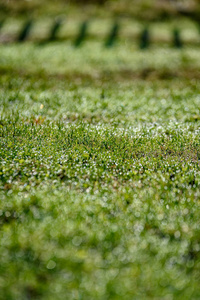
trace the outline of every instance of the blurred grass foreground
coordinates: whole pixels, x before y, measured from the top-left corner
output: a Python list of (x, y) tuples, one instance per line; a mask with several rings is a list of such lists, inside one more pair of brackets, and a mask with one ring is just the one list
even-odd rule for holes
[(131, 300), (135, 299), (186, 300), (200, 299), (200, 169), (200, 64), (199, 1), (130, 1), (45, 1), (0, 0), (0, 214), (0, 300), (81, 300)]

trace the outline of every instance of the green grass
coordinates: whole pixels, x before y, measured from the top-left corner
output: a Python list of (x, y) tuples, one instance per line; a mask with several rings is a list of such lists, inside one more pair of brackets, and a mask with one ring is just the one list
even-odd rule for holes
[(119, 40), (115, 49), (105, 49), (99, 40), (90, 40), (79, 49), (75, 49), (70, 41), (41, 44), (32, 43), (0, 45), (0, 116), (0, 158), (0, 291), (0, 300), (43, 299), (102, 299), (200, 299), (199, 279), (200, 273), (200, 223), (199, 219), (200, 199), (200, 175), (199, 171), (200, 149), (199, 127), (200, 123), (199, 48), (188, 46), (180, 50), (154, 45), (149, 51), (139, 51), (137, 45)]

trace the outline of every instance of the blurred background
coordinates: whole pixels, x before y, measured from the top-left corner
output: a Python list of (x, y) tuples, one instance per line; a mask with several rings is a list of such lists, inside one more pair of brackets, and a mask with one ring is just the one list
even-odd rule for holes
[(199, 22), (200, 0), (72, 0), (74, 1), (60, 0), (55, 1), (51, 0), (0, 0), (0, 14), (2, 18), (10, 16), (21, 17), (55, 16), (59, 14), (67, 14), (81, 11), (86, 17), (90, 17), (100, 15), (103, 17), (110, 16), (133, 17), (142, 20), (149, 20), (153, 21), (178, 17), (187, 16), (195, 19)]
[[(80, 44), (79, 38), (85, 38), (87, 33), (87, 39), (103, 39), (107, 35), (112, 22), (116, 23), (112, 29), (110, 34), (114, 36), (113, 41), (119, 34), (119, 24), (122, 41), (126, 42), (127, 38), (141, 36), (141, 30), (148, 27), (151, 23), (152, 35), (152, 41), (164, 44), (165, 42), (169, 43), (172, 40), (169, 34), (169, 30), (173, 31), (174, 40), (178, 40), (177, 47), (179, 47), (183, 44), (179, 40), (179, 30), (182, 30), (182, 37), (186, 43), (199, 44), (200, 22), (200, 0), (95, 0), (76, 0), (72, 1), (62, 0), (55, 1), (51, 0), (0, 0), (0, 42), (6, 42), (32, 40), (30, 41), (53, 40), (64, 40), (71, 39), (78, 35), (78, 39), (77, 44)], [(167, 27), (160, 29), (164, 23), (167, 23)], [(144, 38), (148, 33), (143, 32)], [(157, 29), (156, 34), (153, 31)]]
[(74, 11), (80, 11), (88, 17), (99, 15), (104, 16), (115, 16), (132, 17), (143, 20), (149, 20), (153, 21), (178, 17), (185, 16), (196, 19), (198, 22), (200, 19), (200, 0), (95, 0), (67, 0), (59, 0), (55, 1), (51, 0), (0, 0), (0, 13), (1, 17), (15, 16), (22, 17), (54, 16), (58, 14), (65, 14), (74, 13)]

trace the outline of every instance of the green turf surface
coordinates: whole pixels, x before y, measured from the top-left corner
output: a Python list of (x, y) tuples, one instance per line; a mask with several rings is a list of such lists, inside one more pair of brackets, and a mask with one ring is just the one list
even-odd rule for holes
[(70, 41), (40, 44), (29, 42), (25, 44), (0, 44), (0, 94), (1, 108), (0, 131), (1, 137), (0, 158), (0, 300), (44, 299), (128, 299), (200, 299), (199, 279), (200, 273), (200, 195), (199, 186), (200, 147), (199, 128), (200, 122), (199, 47), (189, 45), (180, 50), (154, 45), (147, 51), (140, 51), (136, 45), (119, 41), (114, 49), (104, 49), (101, 41), (89, 41), (79, 49), (75, 49)]

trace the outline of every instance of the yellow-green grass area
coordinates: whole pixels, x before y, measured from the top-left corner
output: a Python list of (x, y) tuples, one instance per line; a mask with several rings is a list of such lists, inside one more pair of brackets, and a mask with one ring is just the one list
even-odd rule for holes
[(40, 299), (44, 300), (71, 299), (110, 299), (200, 299), (199, 279), (200, 273), (200, 186), (200, 138), (199, 134), (200, 116), (200, 72), (199, 47), (189, 45), (180, 50), (153, 44), (149, 49), (142, 51), (130, 41), (119, 41), (114, 48), (106, 49), (99, 40), (91, 40), (76, 49), (70, 41), (56, 41), (52, 43), (38, 43), (34, 42), (1, 44), (0, 51), (0, 220), (0, 300)]

